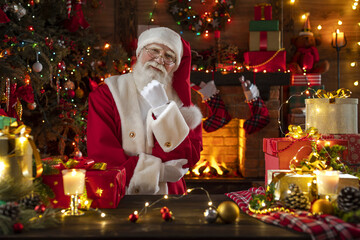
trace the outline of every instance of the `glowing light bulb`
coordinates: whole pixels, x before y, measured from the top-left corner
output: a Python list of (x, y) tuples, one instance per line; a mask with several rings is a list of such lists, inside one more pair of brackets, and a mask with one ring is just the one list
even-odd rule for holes
[(356, 66), (356, 62), (351, 62), (350, 65), (351, 67), (355, 67)]
[(342, 21), (340, 20), (338, 20), (338, 25), (342, 25)]
[(321, 24), (320, 26), (319, 24), (317, 27), (318, 30), (321, 30), (322, 28)]
[(290, 3), (293, 4), (295, 3), (295, 0), (290, 0)]
[(358, 80), (357, 82), (356, 80), (354, 83), (354, 86), (358, 86), (359, 84)]

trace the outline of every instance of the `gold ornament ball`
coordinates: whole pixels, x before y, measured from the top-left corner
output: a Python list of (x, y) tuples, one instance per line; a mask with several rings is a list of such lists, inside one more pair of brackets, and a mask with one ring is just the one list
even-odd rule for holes
[(332, 214), (333, 212), (333, 208), (332, 203), (325, 199), (317, 199), (312, 205), (312, 213), (315, 214)]
[(220, 204), (217, 209), (219, 216), (225, 223), (230, 223), (235, 222), (240, 213), (239, 206), (238, 208), (237, 204), (231, 201), (225, 201), (221, 203)]
[(75, 93), (76, 97), (81, 99), (82, 98), (84, 97), (84, 92), (81, 88), (77, 88), (75, 91)]

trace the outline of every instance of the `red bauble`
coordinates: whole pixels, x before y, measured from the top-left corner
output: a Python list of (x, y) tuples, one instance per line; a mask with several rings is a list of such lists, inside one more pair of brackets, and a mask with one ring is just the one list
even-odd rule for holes
[(16, 233), (21, 233), (24, 228), (23, 224), (18, 222), (18, 223), (13, 224), (13, 231)]
[(36, 103), (34, 102), (32, 103), (27, 103), (27, 105), (28, 109), (33, 110), (36, 108)]
[(170, 212), (169, 208), (168, 208), (165, 206), (161, 208), (160, 211), (161, 214), (168, 212)]
[(138, 214), (133, 213), (131, 214), (130, 214), (128, 218), (129, 220), (130, 221), (134, 223), (137, 221), (139, 216), (138, 215)]
[(70, 89), (67, 91), (69, 97), (72, 98), (76, 97), (74, 96), (76, 95), (74, 90)]
[(169, 212), (166, 212), (162, 213), (162, 217), (165, 221), (169, 221), (172, 220), (172, 214), (169, 210)]
[(36, 212), (40, 213), (44, 213), (46, 209), (46, 206), (43, 204), (39, 204), (41, 205), (37, 205), (34, 209)]
[(64, 61), (60, 61), (57, 65), (58, 69), (62, 70), (63, 72), (66, 68), (66, 65)]

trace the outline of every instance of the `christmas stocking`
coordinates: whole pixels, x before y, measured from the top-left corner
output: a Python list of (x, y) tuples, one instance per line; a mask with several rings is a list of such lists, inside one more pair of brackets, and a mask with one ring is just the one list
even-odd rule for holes
[(206, 132), (211, 132), (215, 131), (223, 126), (228, 123), (231, 119), (231, 117), (226, 110), (225, 105), (219, 94), (219, 92), (215, 86), (214, 81), (211, 81), (206, 84), (201, 81), (200, 86), (192, 85), (192, 89), (196, 91), (202, 96), (203, 100), (208, 107), (210, 111), (210, 115), (203, 123), (203, 127)]
[(251, 117), (245, 121), (243, 128), (247, 134), (251, 134), (256, 132), (260, 130), (266, 126), (269, 123), (270, 119), (268, 110), (265, 104), (259, 95), (259, 91), (257, 87), (253, 84), (251, 84), (249, 80), (245, 81), (244, 80), (243, 76), (240, 80), (240, 81), (242, 85), (246, 99), (247, 104), (248, 103), (251, 113)]

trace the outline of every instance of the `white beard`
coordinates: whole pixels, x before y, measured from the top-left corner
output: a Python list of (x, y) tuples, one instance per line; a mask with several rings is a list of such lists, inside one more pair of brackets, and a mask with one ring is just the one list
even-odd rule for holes
[[(177, 103), (179, 99), (177, 95), (172, 87), (172, 82), (173, 72), (168, 73), (163, 65), (161, 65), (154, 61), (150, 61), (143, 64), (142, 64), (138, 61), (134, 66), (133, 70), (133, 74), (135, 82), (136, 87), (139, 92), (149, 83), (153, 80), (157, 80), (158, 81), (164, 85), (164, 88), (169, 99), (170, 100), (175, 100)], [(153, 66), (161, 70), (161, 72), (154, 69), (150, 66)]]

